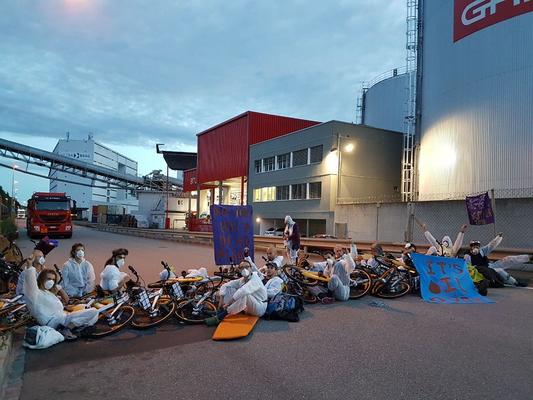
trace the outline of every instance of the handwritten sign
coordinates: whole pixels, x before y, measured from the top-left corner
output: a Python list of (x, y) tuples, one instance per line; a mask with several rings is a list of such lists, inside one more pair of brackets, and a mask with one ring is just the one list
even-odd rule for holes
[(243, 258), (244, 248), (248, 247), (250, 251), (250, 256), (253, 260), (254, 241), (253, 234), (253, 213), (252, 206), (211, 205), (210, 209), (210, 213), (212, 221), (214, 246), (215, 265), (230, 265), (232, 262), (238, 264)]
[(491, 200), (487, 192), (477, 196), (466, 196), (466, 206), (469, 218), (469, 220), (471, 225), (482, 225), (494, 223), (494, 214), (492, 208)]
[(448, 304), (465, 304), (492, 303), (494, 302), (480, 295), (477, 290), (468, 272), (466, 263), (463, 259), (429, 256), (413, 253), (412, 258), (416, 268), (420, 276), (420, 285), (422, 297), (426, 302)]

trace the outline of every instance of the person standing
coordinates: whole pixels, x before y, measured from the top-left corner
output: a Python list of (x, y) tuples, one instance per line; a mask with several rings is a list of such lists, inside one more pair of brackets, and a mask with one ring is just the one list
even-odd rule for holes
[(297, 253), (300, 247), (300, 236), (299, 227), (297, 223), (288, 215), (285, 218), (285, 224), (284, 237), (286, 240), (287, 252), (287, 256), (289, 260), (289, 264), (295, 265), (297, 258)]

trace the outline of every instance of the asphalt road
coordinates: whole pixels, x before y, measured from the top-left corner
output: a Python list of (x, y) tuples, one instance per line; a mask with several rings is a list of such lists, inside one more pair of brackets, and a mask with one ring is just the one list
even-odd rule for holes
[[(497, 303), (485, 305), (438, 305), (426, 303), (416, 296), (386, 301), (370, 297), (351, 302), (308, 306), (299, 323), (261, 320), (247, 339), (231, 342), (214, 342), (210, 338), (214, 329), (202, 326), (187, 326), (174, 321), (154, 330), (143, 332), (129, 330), (108, 338), (60, 344), (44, 351), (27, 351), (20, 399), (87, 399), (100, 398), (125, 399), (373, 399), (533, 399), (533, 290), (505, 288), (489, 290), (489, 296)], [(49, 262), (63, 262), (71, 242), (79, 240), (86, 243), (88, 257), (99, 271), (111, 249), (122, 245), (130, 249), (130, 263), (138, 268), (147, 280), (156, 278), (161, 258), (169, 260), (179, 268), (206, 266), (213, 267), (212, 250), (209, 246), (189, 245), (123, 236), (78, 228), (74, 239), (61, 241), (60, 247), (48, 256)]]

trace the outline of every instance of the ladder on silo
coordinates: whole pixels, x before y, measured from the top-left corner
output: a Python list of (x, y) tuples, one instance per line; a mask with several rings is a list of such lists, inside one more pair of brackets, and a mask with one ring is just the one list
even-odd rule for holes
[(415, 142), (416, 120), (417, 63), (418, 41), (418, 25), (419, 21), (418, 16), (418, 0), (407, 0), (406, 37), (406, 71), (408, 75), (406, 91), (407, 89), (404, 125), (401, 190), (403, 201), (411, 201), (415, 200), (416, 187), (415, 186)]
[(369, 86), (366, 82), (362, 82), (361, 86), (360, 95), (357, 99), (356, 110), (356, 124), (365, 124), (365, 99), (366, 93), (368, 90)]

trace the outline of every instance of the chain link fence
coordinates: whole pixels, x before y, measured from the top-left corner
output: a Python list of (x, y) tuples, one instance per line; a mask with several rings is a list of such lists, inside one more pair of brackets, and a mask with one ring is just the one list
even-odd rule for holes
[[(496, 193), (494, 203), (495, 224), (476, 226), (468, 225), (469, 221), (464, 198), (460, 200), (427, 201), (407, 202), (382, 202), (359, 204), (338, 204), (335, 214), (335, 220), (336, 226), (343, 226), (347, 236), (355, 240), (389, 242), (395, 243), (408, 241), (419, 244), (427, 243), (419, 223), (425, 223), (432, 234), (439, 240), (447, 234), (454, 241), (461, 226), (466, 223), (468, 227), (465, 233), (464, 245), (468, 244), (470, 240), (479, 240), (484, 244), (491, 240), (497, 233), (502, 232), (504, 238), (500, 247), (507, 249), (523, 249), (529, 252), (533, 252), (533, 197), (525, 196), (521, 198), (503, 198), (498, 195), (505, 193)], [(521, 193), (526, 193), (524, 189)]]

